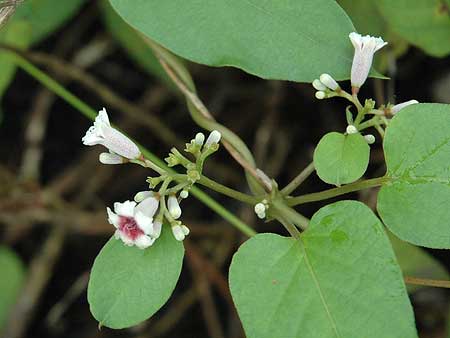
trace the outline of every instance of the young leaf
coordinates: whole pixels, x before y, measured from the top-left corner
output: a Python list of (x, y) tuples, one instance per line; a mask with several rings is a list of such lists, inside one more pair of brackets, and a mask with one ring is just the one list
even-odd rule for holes
[(355, 134), (345, 135), (334, 131), (323, 136), (316, 148), (314, 154), (314, 163), (318, 176), (326, 183), (338, 185), (354, 182), (362, 176), (366, 170), (369, 162), (370, 148), (364, 138), (359, 134)]
[(356, 201), (342, 201), (322, 208), (314, 215), (306, 232), (297, 240), (273, 234), (259, 234), (244, 243), (234, 256), (230, 270), (230, 287), (233, 298), (248, 338), (271, 338), (275, 337), (292, 338), (362, 338), (395, 338), (399, 337), (410, 338), (417, 337), (412, 310), (398, 265), (388, 239), (380, 222), (368, 207)]
[(424, 49), (428, 54), (439, 57), (442, 57), (450, 53), (450, 0), (435, 1), (423, 0), (377, 0), (377, 5), (385, 19), (389, 23), (393, 30), (412, 44)]
[(19, 257), (14, 252), (3, 246), (0, 246), (0, 266), (2, 270), (1, 272), (0, 285), (0, 332), (4, 324), (8, 317), (11, 307), (15, 302), (20, 291), (24, 278), (24, 267)]
[(387, 128), (383, 144), (387, 166), (387, 176), (392, 179), (381, 188), (378, 197), (378, 210), (383, 220), (390, 230), (401, 239), (417, 245), (435, 248), (450, 248), (450, 233), (448, 227), (450, 220), (450, 209), (448, 205), (450, 198), (450, 105), (438, 104), (417, 104), (402, 109), (393, 119)]
[(170, 229), (164, 228), (161, 237), (150, 247), (144, 250), (133, 247), (127, 247), (119, 240), (111, 238), (98, 255), (93, 265), (88, 288), (88, 299), (91, 311), (101, 326), (105, 326), (116, 329), (133, 326), (147, 319), (163, 306), (172, 293), (178, 280), (182, 265), (184, 250), (182, 243), (175, 240), (171, 233)]
[(348, 35), (354, 28), (350, 20), (342, 9), (332, 0), (295, 0), (264, 1), (246, 0), (216, 0), (194, 1), (175, 0), (169, 1), (147, 0), (109, 0), (114, 8), (129, 24), (176, 54), (193, 61), (212, 66), (234, 66), (264, 78), (310, 82), (322, 73), (327, 72), (337, 79), (345, 79), (349, 77), (353, 51)]

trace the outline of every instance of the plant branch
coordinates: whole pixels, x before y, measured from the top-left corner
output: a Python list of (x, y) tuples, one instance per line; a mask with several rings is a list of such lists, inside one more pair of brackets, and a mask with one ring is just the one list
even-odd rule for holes
[(308, 166), (303, 169), (287, 186), (281, 190), (281, 194), (285, 195), (283, 196), (287, 196), (289, 195), (299, 186), (315, 171), (314, 163), (312, 161)]
[(339, 187), (334, 188), (326, 190), (319, 192), (302, 195), (295, 197), (287, 197), (287, 205), (292, 206), (300, 205), (301, 204), (329, 199), (335, 197), (349, 193), (361, 190), (379, 186), (385, 183), (390, 181), (390, 177), (380, 177), (371, 179), (359, 181)]
[(450, 281), (445, 280), (441, 280), (427, 279), (408, 276), (405, 276), (404, 279), (405, 283), (409, 284), (427, 286), (443, 288), (450, 288)]
[(260, 200), (258, 197), (252, 196), (238, 191), (221, 184), (202, 175), (200, 179), (196, 182), (211, 189), (222, 194), (230, 197), (239, 201), (253, 205), (257, 204)]

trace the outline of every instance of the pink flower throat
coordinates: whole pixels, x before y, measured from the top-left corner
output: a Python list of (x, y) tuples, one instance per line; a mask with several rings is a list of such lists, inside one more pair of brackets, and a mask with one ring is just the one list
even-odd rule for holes
[(130, 217), (120, 216), (119, 223), (119, 230), (128, 237), (133, 240), (134, 240), (138, 237), (144, 234), (142, 230), (139, 227), (134, 218)]

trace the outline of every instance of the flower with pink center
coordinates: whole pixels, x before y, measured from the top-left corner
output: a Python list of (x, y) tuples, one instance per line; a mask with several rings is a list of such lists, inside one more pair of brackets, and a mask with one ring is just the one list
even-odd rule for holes
[(116, 239), (121, 239), (125, 245), (131, 246), (136, 245), (139, 249), (144, 249), (152, 245), (159, 236), (160, 232), (160, 228), (159, 223), (155, 228), (153, 220), (153, 217), (158, 208), (159, 201), (154, 197), (149, 197), (138, 204), (133, 201), (126, 201), (122, 203), (118, 202), (114, 203), (114, 213), (108, 206), (107, 210), (109, 223), (116, 227), (115, 236)]

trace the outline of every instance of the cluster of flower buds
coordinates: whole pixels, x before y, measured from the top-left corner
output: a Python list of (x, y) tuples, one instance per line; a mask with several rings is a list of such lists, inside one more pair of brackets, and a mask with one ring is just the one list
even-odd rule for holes
[(255, 205), (254, 210), (259, 219), (264, 219), (266, 216), (266, 211), (268, 208), (268, 203), (266, 199)]
[(318, 78), (320, 79), (315, 79), (312, 84), (313, 86), (317, 91), (315, 95), (317, 99), (322, 99), (334, 96), (334, 92), (338, 93), (341, 89), (339, 85), (334, 78), (331, 77), (331, 75), (324, 73)]
[(151, 177), (147, 180), (151, 190), (162, 184), (158, 192), (152, 190), (138, 192), (135, 196), (133, 201), (118, 202), (114, 203), (114, 211), (107, 207), (108, 220), (116, 229), (114, 238), (122, 240), (125, 245), (138, 247), (144, 249), (152, 245), (160, 236), (164, 219), (170, 224), (173, 235), (177, 241), (182, 241), (190, 233), (189, 228), (178, 220), (181, 216), (182, 212), (180, 205), (181, 200), (188, 197), (190, 187), (200, 178), (204, 160), (218, 149), (221, 135), (218, 131), (212, 131), (206, 140), (204, 134), (198, 133), (190, 143), (186, 144), (186, 152), (193, 154), (196, 160), (195, 164), (182, 155), (177, 149), (173, 148), (166, 160), (169, 166), (183, 165), (187, 171), (183, 181), (171, 188), (169, 184), (176, 180), (167, 172), (154, 164), (143, 156), (136, 144), (123, 134), (111, 126), (106, 110), (103, 108), (99, 113), (93, 124), (82, 139), (83, 144), (90, 146), (99, 144), (105, 146), (109, 151), (100, 154), (99, 159), (102, 164), (120, 164), (128, 162), (137, 163), (154, 169), (161, 175), (157, 177)]

